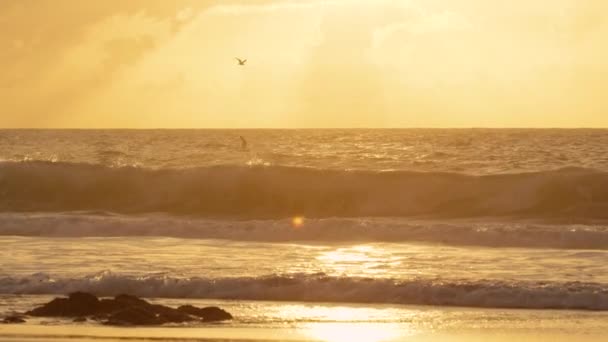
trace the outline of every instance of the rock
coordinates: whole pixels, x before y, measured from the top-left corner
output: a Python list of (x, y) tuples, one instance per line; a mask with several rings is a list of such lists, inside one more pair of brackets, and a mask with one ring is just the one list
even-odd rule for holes
[(163, 323), (158, 317), (156, 313), (141, 306), (133, 306), (116, 312), (111, 314), (108, 319), (104, 324), (109, 325), (159, 325)]
[(122, 294), (115, 297), (114, 300), (117, 303), (124, 306), (147, 306), (152, 305), (146, 301), (135, 296), (123, 294)]
[(174, 309), (170, 309), (172, 310), (165, 310), (159, 313), (158, 316), (160, 320), (164, 323), (182, 323), (192, 321), (196, 319), (191, 316), (191, 315), (184, 313)]
[(87, 315), (95, 312), (94, 309), (87, 306), (82, 306), (77, 303), (75, 303), (66, 298), (57, 298), (41, 307), (35, 309), (26, 313), (32, 316), (55, 317), (66, 317)]
[(159, 325), (167, 323), (181, 323), (201, 319), (205, 322), (221, 321), (233, 318), (229, 313), (217, 307), (199, 308), (189, 305), (176, 309), (161, 305), (152, 304), (140, 298), (129, 295), (119, 295), (112, 299), (99, 299), (93, 295), (81, 292), (71, 293), (68, 298), (55, 298), (50, 302), (28, 312), (27, 315), (49, 317), (74, 317), (74, 322), (85, 322), (88, 316), (97, 321), (101, 321), (108, 325)]
[(148, 307), (152, 305), (144, 300), (134, 296), (122, 294), (117, 296), (113, 299), (104, 299), (100, 301), (100, 306), (98, 314), (106, 314), (114, 312), (123, 310), (129, 307)]
[(179, 307), (178, 308), (177, 310), (194, 316), (203, 317), (201, 312), (202, 310), (203, 309), (190, 305), (183, 305)]
[(220, 308), (216, 307), (209, 307), (201, 308), (195, 307), (191, 305), (182, 305), (177, 310), (184, 312), (190, 315), (196, 316), (202, 318), (204, 322), (209, 322), (229, 320), (233, 319), (232, 315), (226, 311)]
[(77, 292), (69, 295), (69, 298), (56, 298), (41, 307), (35, 309), (26, 313), (28, 315), (46, 317), (72, 317), (93, 315), (99, 311), (99, 300), (94, 296), (90, 294), (81, 292)]
[(83, 304), (87, 304), (93, 306), (97, 306), (99, 302), (98, 298), (95, 296), (89, 293), (81, 292), (76, 292), (69, 294), (68, 300), (76, 302)]
[(154, 305), (155, 311), (158, 312), (159, 316), (164, 319), (172, 323), (178, 323), (190, 321), (197, 319), (186, 313), (180, 311), (176, 309), (160, 305)]
[(160, 305), (153, 305), (146, 302), (144, 303), (132, 303), (133, 305), (127, 307), (126, 309), (120, 310), (109, 315), (107, 321), (103, 324), (110, 325), (159, 325), (169, 323), (181, 323), (195, 320), (192, 316), (172, 308)]
[(226, 311), (220, 308), (216, 307), (206, 307), (202, 309), (203, 311), (203, 321), (208, 322), (230, 320), (234, 319), (232, 315)]
[(3, 324), (16, 324), (25, 323), (26, 321), (25, 319), (20, 316), (15, 315), (13, 316), (9, 316), (4, 318), (2, 321)]

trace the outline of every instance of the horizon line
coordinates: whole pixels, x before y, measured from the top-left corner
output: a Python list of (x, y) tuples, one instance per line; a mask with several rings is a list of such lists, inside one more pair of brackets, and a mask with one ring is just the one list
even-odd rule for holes
[(427, 127), (422, 126), (418, 127), (251, 127), (247, 128), (243, 127), (150, 127), (143, 128), (139, 127), (53, 127), (0, 127), (0, 130), (143, 130), (234, 130), (398, 130), (419, 129), (434, 130), (432, 129), (443, 130), (451, 129), (458, 130), (498, 130), (502, 129), (539, 130), (545, 129), (562, 130), (603, 130), (608, 129), (608, 126), (604, 127), (588, 127), (584, 126), (576, 127), (562, 127), (558, 126), (536, 127), (535, 126), (529, 127), (518, 126), (508, 127), (487, 127), (481, 126), (461, 127), (457, 126), (435, 127)]

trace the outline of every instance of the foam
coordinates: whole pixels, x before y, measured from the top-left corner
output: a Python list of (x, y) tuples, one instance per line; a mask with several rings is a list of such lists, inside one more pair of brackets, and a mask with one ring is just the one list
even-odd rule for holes
[(177, 278), (156, 275), (142, 276), (129, 276), (106, 272), (81, 278), (55, 278), (46, 274), (37, 274), (24, 278), (0, 277), (0, 293), (21, 294), (64, 294), (75, 291), (88, 291), (100, 296), (110, 296), (125, 293), (146, 297), (289, 301), (371, 303), (462, 306), (492, 308), (559, 309), (608, 310), (608, 288), (603, 284), (578, 282), (535, 282), (482, 280), (478, 281), (450, 281), (438, 279), (416, 279), (405, 281), (348, 277), (336, 277), (319, 274), (272, 275), (261, 277), (207, 278)]

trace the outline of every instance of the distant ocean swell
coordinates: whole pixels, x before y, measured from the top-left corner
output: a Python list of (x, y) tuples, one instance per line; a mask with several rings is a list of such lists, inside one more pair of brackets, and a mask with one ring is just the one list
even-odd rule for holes
[(608, 225), (542, 224), (513, 221), (497, 222), (456, 220), (434, 221), (418, 221), (400, 218), (342, 218), (306, 219), (302, 227), (293, 227), (289, 219), (271, 220), (220, 220), (159, 215), (120, 215), (108, 213), (73, 212), (69, 213), (0, 213), (0, 236), (89, 237), (155, 236), (201, 239), (221, 239), (239, 241), (284, 242), (320, 242), (324, 243), (359, 242), (420, 242), (450, 245), (469, 245), (495, 247), (515, 247), (569, 249), (608, 249)]
[(106, 273), (80, 278), (53, 278), (45, 274), (38, 274), (23, 278), (0, 277), (0, 293), (27, 294), (64, 294), (74, 291), (89, 291), (101, 296), (110, 296), (122, 293), (130, 293), (138, 296), (172, 298), (203, 298), (249, 300), (376, 303), (461, 306), (495, 308), (559, 309), (608, 310), (608, 286), (596, 283), (570, 282), (513, 282), (484, 280), (480, 281), (450, 281), (417, 279), (406, 281), (383, 279), (336, 277), (319, 274), (273, 275), (262, 277), (222, 278), (218, 279), (200, 278), (190, 278), (184, 279), (161, 276), (136, 277)]
[(180, 215), (233, 218), (282, 218), (298, 215), (310, 217), (350, 217), (373, 216), (412, 217), (473, 217), (496, 216), (592, 218), (608, 218), (608, 173), (593, 170), (572, 168), (544, 172), (482, 176), (431, 172), (427, 173), (402, 171), (384, 172), (327, 170), (274, 166), (241, 167), (237, 166), (220, 166), (180, 170), (176, 169), (110, 168), (98, 165), (40, 162), (2, 162), (0, 166), (0, 212), (101, 210), (127, 214), (161, 212)]

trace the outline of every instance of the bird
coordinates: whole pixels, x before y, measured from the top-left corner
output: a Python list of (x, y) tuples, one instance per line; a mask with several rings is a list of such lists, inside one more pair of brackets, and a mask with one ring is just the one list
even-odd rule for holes
[(238, 62), (240, 66), (245, 66), (245, 65), (247, 61), (247, 59), (242, 59), (235, 57), (235, 58)]

